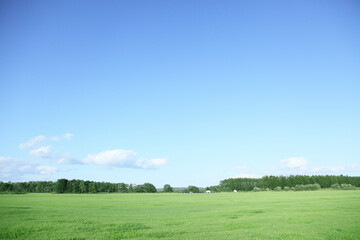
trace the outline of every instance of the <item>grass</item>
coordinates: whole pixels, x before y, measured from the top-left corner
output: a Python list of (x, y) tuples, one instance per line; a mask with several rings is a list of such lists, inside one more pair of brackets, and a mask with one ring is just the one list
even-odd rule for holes
[(360, 191), (346, 191), (323, 190), (307, 192), (250, 192), (207, 194), (61, 194), (42, 194), (0, 195), (0, 239), (123, 239), (278, 239), (360, 239)]

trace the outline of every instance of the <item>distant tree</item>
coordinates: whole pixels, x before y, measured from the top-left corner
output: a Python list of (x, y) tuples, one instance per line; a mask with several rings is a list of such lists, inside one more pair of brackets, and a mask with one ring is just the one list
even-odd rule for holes
[(92, 193), (96, 193), (97, 192), (96, 187), (96, 183), (94, 182), (90, 182), (89, 185), (89, 192)]
[(199, 193), (200, 191), (198, 187), (190, 185), (191, 186), (188, 186), (187, 190), (189, 191), (187, 192)]
[(79, 186), (79, 193), (86, 193), (86, 186), (84, 181), (80, 181)]
[(150, 193), (154, 193), (158, 191), (157, 190), (155, 186), (153, 184), (149, 183), (145, 183), (143, 184), (144, 192)]
[(134, 192), (141, 193), (145, 192), (144, 189), (143, 185), (136, 185), (133, 189)]
[(32, 181), (28, 182), (27, 192), (37, 192), (35, 191), (36, 187), (36, 182)]
[(89, 191), (89, 187), (90, 181), (84, 181), (85, 187), (85, 193), (88, 193)]
[(80, 193), (79, 184), (80, 184), (80, 180), (71, 180), (72, 184), (72, 192), (75, 193)]
[(55, 185), (55, 192), (58, 193), (64, 193), (66, 190), (66, 188), (68, 180), (66, 179), (58, 179), (58, 180)]
[(118, 186), (118, 190), (116, 191), (121, 192), (123, 193), (128, 192), (128, 189), (125, 183), (119, 183)]
[(12, 185), (14, 186), (13, 191), (15, 193), (25, 193), (26, 191), (26, 183), (22, 182), (17, 182)]
[(163, 188), (163, 191), (166, 192), (173, 192), (173, 188), (168, 184), (165, 184)]
[(207, 188), (207, 190), (211, 190), (213, 193), (216, 192), (220, 192), (221, 191), (221, 187), (217, 185), (218, 186), (211, 186)]
[(72, 193), (72, 182), (71, 181), (67, 181), (66, 189), (65, 192), (68, 193)]

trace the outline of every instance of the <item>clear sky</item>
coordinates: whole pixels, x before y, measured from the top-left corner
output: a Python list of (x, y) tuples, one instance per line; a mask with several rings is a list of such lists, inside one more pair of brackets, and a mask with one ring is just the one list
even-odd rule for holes
[(26, 1), (0, 0), (0, 181), (56, 180), (60, 178), (132, 183), (139, 184), (150, 182), (160, 187), (167, 183), (173, 186), (208, 186), (230, 177), (259, 177), (269, 174), (333, 174), (360, 175), (360, 1), (164, 1)]

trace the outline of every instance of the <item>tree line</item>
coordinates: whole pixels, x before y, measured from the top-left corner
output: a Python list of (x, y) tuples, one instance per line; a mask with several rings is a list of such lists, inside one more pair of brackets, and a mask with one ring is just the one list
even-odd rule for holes
[(18, 182), (0, 182), (0, 192), (5, 193), (68, 193), (111, 193), (116, 192), (121, 193), (136, 192), (140, 193), (151, 192), (158, 192), (154, 185), (150, 183), (146, 183), (139, 185), (121, 183), (99, 182), (79, 180), (74, 180), (60, 179), (55, 182), (49, 181), (40, 181)]
[[(0, 193), (154, 193), (158, 191), (154, 185), (150, 183), (146, 183), (138, 185), (132, 184), (119, 183), (101, 182), (78, 180), (69, 180), (62, 178), (64, 179), (59, 179), (55, 182), (49, 181), (40, 181), (18, 182), (4, 182), (0, 181)], [(170, 192), (187, 193), (191, 192), (196, 193), (200, 193), (201, 191), (198, 187), (190, 185), (188, 188), (175, 189), (168, 184), (165, 184), (161, 191), (162, 192)]]
[(261, 178), (233, 178), (222, 180), (218, 186), (213, 186), (209, 187), (210, 190), (219, 191), (251, 191), (255, 187), (263, 189), (274, 189), (280, 186), (283, 190), (286, 187), (291, 188), (300, 185), (319, 184), (321, 188), (331, 188), (335, 184), (350, 184), (356, 187), (360, 187), (360, 177), (353, 177), (341, 175), (315, 175), (311, 176), (305, 175), (292, 175), (288, 176), (265, 176)]
[[(252, 191), (255, 189), (269, 189), (274, 190), (277, 188), (284, 189), (297, 188), (295, 186), (317, 184), (322, 188), (330, 188), (337, 189), (333, 186), (344, 186), (351, 185), (355, 187), (360, 187), (360, 177), (353, 177), (341, 175), (337, 176), (333, 175), (316, 175), (312, 176), (304, 175), (292, 175), (288, 176), (265, 176), (261, 178), (233, 178), (222, 180), (219, 185), (212, 186), (202, 189), (191, 185), (184, 189), (174, 190), (169, 184), (165, 184), (161, 192), (198, 193), (207, 190), (211, 190), (212, 192), (245, 191)], [(12, 182), (4, 182), (0, 181), (0, 193), (86, 193), (154, 193), (158, 191), (154, 185), (150, 183), (145, 183), (140, 185), (120, 183), (101, 182), (78, 180), (68, 180), (63, 178), (56, 181), (57, 182), (46, 181)]]
[(54, 192), (59, 193), (102, 193), (106, 192), (108, 193), (112, 193), (116, 192), (121, 193), (135, 192), (140, 193), (152, 193), (157, 192), (156, 188), (153, 184), (149, 183), (145, 183), (140, 185), (127, 184), (123, 183), (97, 182), (91, 181), (75, 180), (59, 179), (55, 184), (54, 188)]

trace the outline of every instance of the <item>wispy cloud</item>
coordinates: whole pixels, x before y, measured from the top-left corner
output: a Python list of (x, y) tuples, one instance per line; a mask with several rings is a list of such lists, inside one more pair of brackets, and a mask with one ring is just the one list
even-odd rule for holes
[(67, 153), (61, 153), (56, 156), (57, 162), (57, 163), (62, 164), (78, 164), (82, 163), (79, 161), (74, 157), (73, 157), (71, 153), (65, 152)]
[(65, 133), (67, 134), (63, 134), (62, 138), (63, 136), (63, 139), (69, 140), (72, 140), (72, 137), (75, 135), (71, 133)]
[(45, 135), (40, 135), (33, 138), (24, 143), (20, 144), (19, 147), (22, 150), (27, 150), (29, 155), (32, 156), (42, 159), (48, 160), (51, 159), (57, 159), (58, 164), (59, 163), (68, 164), (77, 162), (75, 158), (70, 157), (70, 154), (66, 153), (52, 152), (51, 150), (52, 146), (48, 144), (51, 142), (65, 140), (69, 141), (73, 139), (74, 134), (70, 133), (66, 133), (59, 136), (49, 137), (43, 136)]
[(305, 169), (307, 167), (308, 163), (306, 159), (307, 158), (301, 157), (292, 157), (290, 158), (284, 159), (280, 161), (281, 163), (281, 167), (284, 168), (290, 168), (295, 169), (293, 168), (300, 169)]
[(268, 175), (289, 175), (294, 174), (294, 175), (298, 174), (311, 175), (317, 174), (321, 175), (326, 174), (348, 174), (352, 172), (360, 169), (360, 165), (348, 165), (330, 166), (310, 167), (310, 165), (306, 158), (302, 157), (293, 157), (281, 160), (280, 161), (280, 167), (272, 167), (262, 173)]
[(72, 140), (72, 139), (74, 136), (74, 134), (70, 133), (66, 133), (60, 136), (55, 136), (50, 138), (50, 140), (55, 141), (68, 140), (68, 141)]
[(46, 138), (46, 137), (42, 135), (38, 135), (40, 136), (37, 136), (31, 139), (24, 143), (21, 143), (19, 146), (20, 149), (23, 150), (27, 148), (31, 147), (39, 143), (44, 141)]
[(350, 165), (334, 166), (327, 166), (314, 168), (310, 168), (309, 171), (310, 172), (313, 174), (343, 174), (347, 172), (357, 171), (360, 170), (360, 165), (358, 164), (354, 164)]
[(13, 158), (12, 157), (8, 157), (0, 156), (0, 176), (2, 180), (17, 180), (24, 175), (29, 174), (42, 174), (42, 175), (55, 173), (58, 169), (56, 167), (48, 166), (40, 166), (31, 162)]
[(329, 166), (311, 167), (311, 163), (304, 157), (291, 157), (284, 159), (280, 160), (276, 166), (271, 167), (264, 171), (260, 171), (255, 169), (248, 165), (239, 165), (232, 168), (231, 170), (237, 173), (230, 177), (233, 178), (260, 178), (266, 175), (282, 175), (286, 176), (291, 175), (327, 175), (325, 174), (333, 175), (337, 175), (341, 174), (350, 175), (352, 173), (356, 174), (360, 169), (360, 164)]

